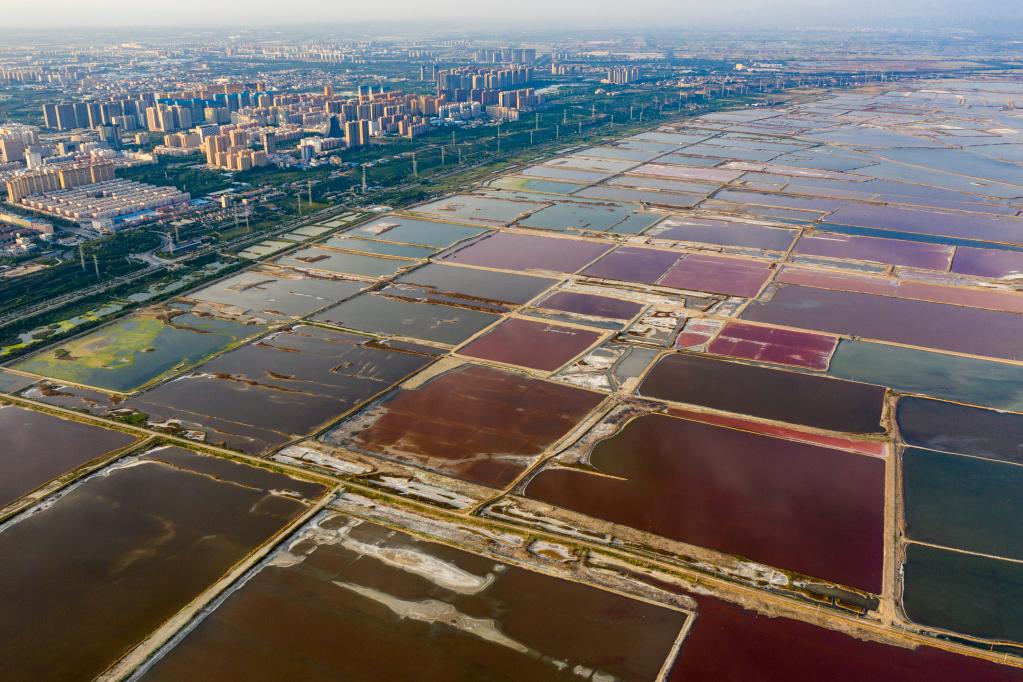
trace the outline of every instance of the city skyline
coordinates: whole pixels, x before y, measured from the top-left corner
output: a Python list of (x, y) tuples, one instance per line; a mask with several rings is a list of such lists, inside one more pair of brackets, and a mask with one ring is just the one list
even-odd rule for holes
[(526, 27), (542, 17), (545, 29), (550, 21), (573, 21), (571, 28), (598, 27), (638, 28), (693, 27), (717, 29), (845, 27), (878, 28), (946, 28), (1011, 32), (1023, 24), (1023, 6), (1012, 7), (994, 0), (967, 2), (960, 0), (868, 0), (853, 4), (835, 0), (735, 0), (723, 13), (718, 5), (699, 0), (640, 0), (630, 3), (627, 14), (609, 0), (586, 2), (582, 0), (523, 0), (513, 6), (498, 4), (468, 6), (453, 0), (442, 0), (426, 5), (408, 0), (398, 0), (388, 5), (386, 15), (375, 5), (340, 6), (328, 0), (296, 0), (285, 5), (267, 0), (212, 5), (196, 0), (182, 0), (164, 8), (118, 0), (94, 0), (88, 4), (71, 0), (50, 0), (46, 3), (27, 5), (11, 3), (0, 12), (8, 25), (26, 28), (112, 27), (209, 25), (215, 23), (257, 27), (336, 24), (343, 26), (384, 21), (394, 25), (420, 23), (426, 26), (457, 18), (464, 25), (472, 23), (497, 23)]

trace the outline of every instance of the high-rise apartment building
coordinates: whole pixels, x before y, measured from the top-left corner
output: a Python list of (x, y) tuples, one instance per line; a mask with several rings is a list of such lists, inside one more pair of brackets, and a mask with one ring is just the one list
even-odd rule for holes
[(52, 103), (45, 103), (43, 107), (44, 127), (51, 129), (55, 129), (58, 127), (57, 116), (57, 105)]
[(17, 161), (23, 161), (25, 157), (25, 145), (21, 140), (12, 136), (8, 137), (0, 136), (0, 162), (7, 163), (11, 163)]
[(9, 202), (16, 203), (28, 196), (45, 192), (72, 188), (114, 179), (114, 166), (112, 162), (106, 162), (80, 164), (62, 167), (44, 168), (37, 171), (16, 176), (7, 181), (6, 186)]
[(276, 137), (274, 132), (263, 132), (261, 137), (262, 145), (265, 152), (269, 154), (276, 152)]
[(175, 119), (175, 109), (165, 104), (157, 104), (146, 109), (146, 119), (147, 129), (151, 131), (166, 132), (170, 132), (177, 129), (177, 125)]
[(640, 71), (638, 67), (616, 67), (608, 69), (606, 80), (610, 84), (622, 85), (634, 82), (639, 79)]
[(74, 105), (65, 103), (56, 105), (56, 129), (63, 131), (72, 130), (79, 127)]
[(366, 118), (355, 119), (345, 122), (345, 131), (346, 145), (349, 147), (355, 147), (368, 145), (370, 141), (370, 121)]

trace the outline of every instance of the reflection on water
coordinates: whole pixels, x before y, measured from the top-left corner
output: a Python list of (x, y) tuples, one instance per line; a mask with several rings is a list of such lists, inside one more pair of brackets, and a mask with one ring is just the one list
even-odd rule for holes
[(136, 439), (127, 434), (24, 409), (16, 406), (0, 405), (0, 432), (3, 436), (3, 445), (0, 449), (0, 509), (49, 481), (99, 457), (129, 445)]
[(655, 680), (686, 618), (684, 613), (514, 567), (330, 513), (296, 539), (141, 677), (146, 681), (190, 679), (200, 675), (226, 680), (277, 679), (330, 680), (577, 680), (593, 674), (592, 679)]
[(10, 680), (88, 680), (106, 669), (169, 617), (190, 602), (234, 565), (307, 508), (309, 497), (321, 494), (322, 487), (268, 471), (199, 455), (176, 448), (164, 448), (107, 469), (85, 480), (47, 507), (8, 524), (0, 533), (0, 613), (0, 668)]
[(301, 325), (223, 355), (183, 377), (157, 387), (128, 401), (125, 405), (148, 415), (151, 423), (180, 422), (181, 428), (200, 431), (207, 442), (224, 444), (248, 452), (260, 452), (271, 446), (278, 446), (299, 435), (303, 435), (383, 391), (406, 376), (432, 362), (435, 351), (428, 349), (397, 349), (366, 337)]
[(526, 496), (615, 523), (872, 592), (881, 591), (884, 463), (879, 459), (651, 413), (632, 420), (618, 433), (596, 444), (588, 461), (600, 476), (583, 469), (545, 469), (527, 485)]
[(881, 420), (885, 390), (880, 386), (829, 379), (822, 376), (731, 362), (694, 355), (675, 354), (664, 357), (647, 376), (639, 390), (647, 396), (781, 421), (837, 431), (857, 433), (879, 433), (883, 431)]

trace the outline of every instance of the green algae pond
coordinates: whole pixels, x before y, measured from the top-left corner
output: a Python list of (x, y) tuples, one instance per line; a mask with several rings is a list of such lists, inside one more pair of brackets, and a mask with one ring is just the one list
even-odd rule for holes
[(137, 313), (81, 337), (48, 349), (15, 364), (14, 369), (58, 380), (124, 393), (132, 392), (159, 379), (192, 366), (212, 355), (234, 346), (265, 331), (265, 327), (198, 315), (184, 310), (158, 309)]

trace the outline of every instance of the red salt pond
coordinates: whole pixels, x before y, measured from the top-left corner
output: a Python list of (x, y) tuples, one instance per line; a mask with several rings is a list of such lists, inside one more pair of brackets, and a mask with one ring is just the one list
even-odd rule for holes
[(500, 488), (506, 486), (551, 445), (570, 431), (605, 398), (602, 394), (525, 376), (519, 373), (466, 364), (431, 379), (419, 387), (403, 389), (345, 422), (324, 437), (327, 442), (368, 454), (398, 460), (474, 483)]
[(324, 486), (222, 458), (205, 456), (174, 447), (162, 447), (130, 461), (112, 465), (4, 527), (0, 539), (0, 645), (0, 678), (33, 682), (95, 679), (113, 664), (308, 509), (324, 492)]
[(507, 681), (550, 682), (588, 681), (654, 682), (675, 656), (674, 645), (689, 617), (688, 613), (503, 563), (331, 513), (292, 541), (282, 561), (266, 564), (185, 636), (141, 678), (147, 682), (192, 680), (338, 682), (487, 682)]
[(721, 327), (721, 321), (712, 319), (692, 318), (685, 322), (683, 329), (676, 338), (674, 347), (681, 350), (694, 349), (699, 349), (718, 333)]
[(608, 244), (574, 239), (565, 239), (503, 232), (489, 235), (474, 243), (444, 256), (443, 261), (509, 270), (524, 271), (533, 270), (572, 273), (609, 251), (612, 247)]
[(825, 370), (838, 341), (837, 337), (747, 324), (740, 322), (729, 322), (709, 346), (708, 351), (715, 354), (795, 366), (818, 370)]
[(704, 547), (875, 593), (881, 590), (883, 543), (885, 462), (881, 459), (650, 413), (630, 421), (620, 432), (596, 444), (588, 460), (600, 475), (579, 469), (547, 469), (538, 474), (525, 489), (526, 496), (591, 516), (697, 546)]
[(16, 406), (0, 404), (0, 431), (3, 435), (3, 445), (0, 449), (0, 509), (51, 480), (136, 442), (134, 437), (118, 431), (104, 429), (93, 425), (59, 418), (46, 413), (32, 411)]
[(695, 622), (683, 643), (682, 648), (668, 679), (672, 682), (765, 682), (779, 680), (790, 682), (941, 682), (1017, 682), (1023, 679), (1023, 669), (1002, 665), (925, 646), (914, 649), (868, 641), (785, 617), (768, 617), (708, 596), (697, 596), (698, 610)]
[(874, 237), (856, 236), (820, 232), (813, 235), (805, 235), (799, 238), (793, 250), (795, 254), (867, 261), (927, 269), (946, 271), (952, 259), (953, 247), (944, 245)]
[(809, 431), (794, 425), (782, 425), (762, 422), (749, 418), (733, 415), (725, 415), (672, 406), (668, 408), (667, 414), (687, 419), (795, 441), (848, 451), (876, 457), (885, 457), (888, 453), (888, 446), (885, 441), (851, 437), (839, 434), (825, 434)]
[(512, 318), (504, 321), (482, 336), (472, 341), (458, 351), (462, 355), (546, 371), (554, 371), (598, 341), (602, 335), (597, 332), (524, 319)]
[(750, 297), (755, 296), (771, 274), (770, 264), (755, 261), (694, 254), (689, 254), (682, 257), (659, 282), (661, 286), (736, 296)]

